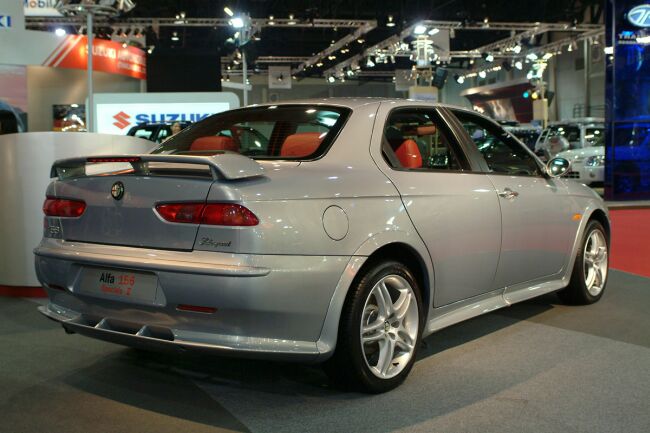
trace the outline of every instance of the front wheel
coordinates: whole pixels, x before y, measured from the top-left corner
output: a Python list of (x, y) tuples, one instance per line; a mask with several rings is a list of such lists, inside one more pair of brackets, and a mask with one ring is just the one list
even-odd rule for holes
[(609, 245), (606, 233), (602, 225), (598, 221), (592, 220), (587, 223), (580, 248), (577, 254), (570, 282), (566, 288), (558, 292), (558, 296), (565, 302), (571, 304), (591, 304), (598, 301), (602, 296), (606, 286), (608, 273), (608, 257)]
[(413, 365), (420, 340), (423, 320), (421, 293), (415, 279), (407, 267), (396, 261), (384, 261), (369, 268), (351, 289), (342, 312), (337, 345), (334, 355), (325, 365), (325, 369), (334, 382), (341, 386), (374, 393), (384, 392), (393, 389), (403, 382)]

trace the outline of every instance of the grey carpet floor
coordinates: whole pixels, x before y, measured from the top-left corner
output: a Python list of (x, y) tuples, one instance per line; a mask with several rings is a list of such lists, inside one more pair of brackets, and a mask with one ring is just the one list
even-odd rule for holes
[(207, 357), (145, 353), (74, 335), (65, 335), (59, 326), (41, 317), (31, 300), (0, 298), (0, 432), (188, 432), (211, 431), (303, 432), (650, 432), (650, 279), (612, 271), (607, 292), (599, 303), (586, 307), (569, 307), (559, 304), (554, 295), (545, 296), (450, 327), (427, 338), (418, 361), (406, 382), (396, 390), (376, 397), (332, 390), (320, 369), (309, 366)]

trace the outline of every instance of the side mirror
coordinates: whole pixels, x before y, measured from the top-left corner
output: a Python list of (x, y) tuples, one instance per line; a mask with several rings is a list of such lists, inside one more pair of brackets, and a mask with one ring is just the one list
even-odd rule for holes
[(560, 177), (568, 173), (571, 167), (571, 163), (566, 159), (560, 157), (556, 157), (548, 161), (546, 168), (547, 174), (551, 177), (555, 178)]

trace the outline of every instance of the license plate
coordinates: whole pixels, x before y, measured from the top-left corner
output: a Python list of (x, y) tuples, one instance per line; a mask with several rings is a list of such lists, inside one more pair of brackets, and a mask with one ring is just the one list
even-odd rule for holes
[(104, 298), (143, 303), (154, 303), (156, 296), (158, 281), (157, 276), (151, 273), (137, 272), (111, 269), (95, 268), (83, 268), (78, 288), (79, 292), (90, 295)]

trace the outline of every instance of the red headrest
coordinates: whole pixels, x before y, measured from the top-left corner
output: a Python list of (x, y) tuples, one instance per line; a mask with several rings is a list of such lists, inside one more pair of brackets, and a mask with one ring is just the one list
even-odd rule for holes
[(231, 137), (223, 136), (203, 136), (205, 137), (200, 137), (194, 140), (190, 148), (190, 151), (205, 151), (226, 150), (230, 151), (239, 152), (239, 148)]
[(298, 133), (287, 136), (281, 148), (280, 154), (281, 156), (296, 157), (304, 157), (310, 155), (316, 151), (326, 133), (312, 132), (305, 132), (303, 133)]
[(422, 168), (422, 157), (416, 142), (410, 139), (406, 139), (395, 151), (395, 154), (401, 164), (405, 168)]

